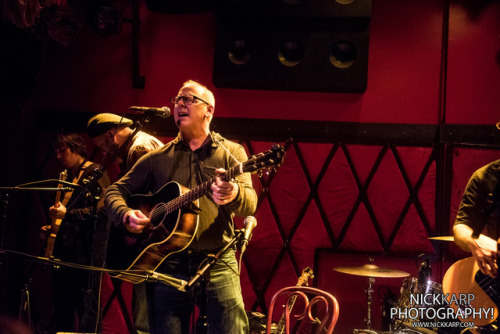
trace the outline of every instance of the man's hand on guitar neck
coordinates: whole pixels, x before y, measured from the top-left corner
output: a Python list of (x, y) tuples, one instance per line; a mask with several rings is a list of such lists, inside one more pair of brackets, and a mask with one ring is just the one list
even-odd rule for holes
[[(228, 182), (224, 181), (219, 177), (217, 175), (215, 182), (211, 186), (212, 191), (212, 195), (214, 202), (220, 205), (224, 205), (231, 202), (238, 196), (239, 190), (238, 184), (234, 182)], [(219, 175), (223, 174), (227, 171), (223, 168), (219, 168), (214, 171)]]
[(145, 227), (150, 224), (150, 219), (143, 213), (139, 210), (130, 210), (126, 212), (123, 218), (123, 225), (129, 232), (137, 234), (142, 233)]

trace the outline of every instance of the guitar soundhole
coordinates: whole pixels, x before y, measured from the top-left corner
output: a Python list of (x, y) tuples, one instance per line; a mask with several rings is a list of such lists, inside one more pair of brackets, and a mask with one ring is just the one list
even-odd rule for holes
[(167, 214), (165, 210), (166, 205), (163, 203), (159, 203), (150, 211), (150, 215), (149, 216), (151, 223), (151, 230), (155, 230), (161, 226), (163, 226), (164, 221)]

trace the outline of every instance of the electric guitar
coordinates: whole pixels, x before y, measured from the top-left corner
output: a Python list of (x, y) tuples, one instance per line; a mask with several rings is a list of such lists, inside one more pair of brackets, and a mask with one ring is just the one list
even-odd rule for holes
[[(151, 220), (151, 224), (140, 234), (136, 235), (126, 232), (121, 232), (122, 236), (114, 236), (110, 234), (110, 243), (115, 245), (108, 248), (108, 253), (116, 253), (110, 257), (118, 257), (128, 265), (127, 269), (117, 274), (110, 274), (110, 276), (136, 284), (143, 282), (146, 278), (141, 276), (150, 274), (170, 255), (184, 250), (193, 240), (198, 227), (198, 219), (196, 201), (211, 191), (211, 186), (215, 181), (215, 177), (190, 190), (175, 182), (169, 182), (153, 195), (133, 195), (127, 203), (129, 207), (139, 209)], [(253, 156), (246, 161), (228, 169), (228, 171), (220, 176), (223, 180), (228, 181), (241, 174), (256, 172), (266, 168), (278, 168), (282, 163), (285, 153), (284, 149), (280, 145), (274, 144), (270, 150)], [(115, 270), (120, 268), (112, 264), (107, 267)], [(122, 247), (117, 247), (116, 243), (121, 243)], [(127, 238), (122, 238), (125, 233)], [(123, 240), (117, 242), (117, 238)]]
[[(299, 286), (308, 286), (308, 280), (314, 278), (314, 277), (312, 269), (310, 267), (306, 267), (302, 272), (301, 276), (300, 276), (296, 285)], [(285, 332), (286, 316), (286, 310), (284, 310), (278, 323), (275, 332), (273, 329), (273, 333), (278, 334), (282, 334)], [(289, 303), (284, 306), (289, 308), (290, 314), (296, 301), (297, 297), (297, 295), (293, 295), (290, 299)]]
[[(464, 297), (471, 296), (462, 300), (467, 301), (466, 305), (453, 303), (450, 305), (456, 312), (459, 308), (463, 311), (470, 309), (477, 312), (481, 311), (482, 317), (475, 316), (472, 312), (470, 316), (459, 319), (464, 322), (472, 322), (477, 326), (486, 326), (495, 322), (498, 316), (499, 296), (497, 293), (497, 284), (496, 279), (482, 273), (479, 268), (473, 257), (471, 257), (455, 262), (447, 271), (443, 279), (443, 294), (450, 294), (447, 298), (449, 302), (453, 297), (460, 301), (460, 296)], [(483, 310), (493, 308), (493, 315), (490, 310), (487, 320), (485, 319)]]
[[(52, 218), (50, 231), (47, 238), (47, 243), (45, 253), (45, 257), (48, 258), (52, 257), (56, 238), (62, 221), (62, 219), (56, 218)], [(65, 170), (59, 174), (59, 181), (66, 181), (68, 175), (67, 170)], [(60, 201), (61, 195), (61, 191), (56, 191), (55, 204), (56, 206)], [(59, 183), (57, 188), (59, 189), (62, 188), (63, 184)]]

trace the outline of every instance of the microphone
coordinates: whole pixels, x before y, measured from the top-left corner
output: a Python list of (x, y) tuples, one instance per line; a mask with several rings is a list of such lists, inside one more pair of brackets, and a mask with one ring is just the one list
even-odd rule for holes
[(255, 217), (251, 216), (247, 216), (244, 221), (245, 225), (245, 233), (242, 240), (241, 249), (241, 253), (242, 255), (245, 251), (248, 243), (251, 238), (252, 234), (252, 230), (257, 226), (257, 221)]
[(143, 113), (147, 115), (153, 115), (158, 116), (163, 118), (167, 118), (171, 115), (171, 111), (169, 107), (164, 106), (160, 108), (152, 107), (134, 106), (127, 108), (131, 111), (135, 111)]
[(183, 280), (164, 274), (149, 270), (147, 271), (149, 275), (148, 275), (146, 280), (150, 282), (160, 281), (162, 283), (166, 285), (171, 286), (175, 288), (180, 291), (185, 292), (185, 286), (189, 283)]
[(418, 274), (418, 284), (422, 285), (426, 285), (428, 280), (429, 280), (432, 275), (432, 270), (429, 261), (429, 259), (426, 255), (425, 260), (425, 261), (420, 264), (420, 266)]

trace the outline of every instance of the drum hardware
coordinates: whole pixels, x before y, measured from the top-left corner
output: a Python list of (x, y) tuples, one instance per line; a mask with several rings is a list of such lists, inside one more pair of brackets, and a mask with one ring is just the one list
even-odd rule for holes
[(454, 236), (437, 236), (435, 237), (429, 237), (428, 239), (432, 240), (445, 241), (449, 241), (453, 242), (454, 240)]
[(366, 264), (362, 266), (350, 267), (346, 266), (333, 268), (333, 270), (343, 273), (348, 274), (359, 276), (375, 277), (384, 278), (401, 278), (409, 276), (410, 274), (404, 271), (393, 269), (380, 267), (372, 263), (374, 258), (370, 258), (370, 264)]
[[(391, 316), (391, 310), (395, 305), (397, 301), (398, 297), (392, 291), (388, 286), (381, 286), (379, 289), (378, 294), (382, 301), (381, 305), (382, 317), (382, 331), (389, 331), (392, 327), (393, 322)], [(380, 290), (382, 287), (386, 289), (386, 292), (381, 295)]]
[(336, 271), (347, 274), (359, 276), (364, 276), (368, 277), (368, 287), (364, 290), (367, 298), (367, 315), (365, 319), (366, 329), (356, 329), (352, 332), (355, 334), (377, 334), (377, 332), (371, 329), (371, 308), (373, 289), (373, 285), (376, 277), (389, 278), (397, 278), (406, 277), (410, 275), (409, 273), (403, 271), (387, 268), (383, 268), (373, 264), (374, 259), (370, 257), (369, 260), (370, 263), (362, 266), (352, 267), (336, 267), (332, 269)]
[[(418, 256), (415, 264), (418, 269), (418, 277), (408, 277), (404, 279), (399, 300), (396, 302), (395, 307), (399, 309), (424, 308), (426, 309), (435, 308), (436, 306), (426, 303), (421, 297), (425, 295), (443, 295), (442, 285), (431, 280), (432, 272), (431, 266), (429, 262), (429, 258), (425, 253)], [(436, 333), (437, 329), (433, 328), (415, 327), (414, 322), (426, 321), (433, 322), (435, 318), (418, 317), (418, 319), (406, 319), (406, 318), (394, 320), (394, 334), (405, 333), (416, 333), (431, 334)]]

